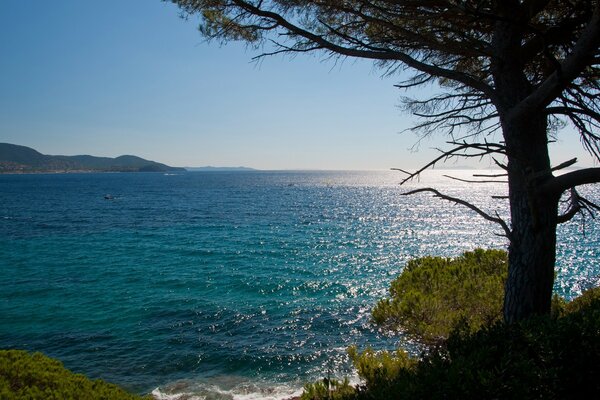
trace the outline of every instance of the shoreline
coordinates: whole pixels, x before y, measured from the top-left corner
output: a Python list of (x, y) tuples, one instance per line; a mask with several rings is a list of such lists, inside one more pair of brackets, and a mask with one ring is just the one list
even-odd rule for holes
[(176, 170), (154, 171), (125, 170), (122, 171), (118, 170), (113, 171), (109, 170), (55, 170), (51, 171), (0, 171), (0, 175), (42, 175), (46, 174), (50, 175), (73, 174), (85, 174), (100, 173), (104, 174), (133, 173), (162, 173), (185, 172), (189, 172), (186, 170)]
[(206, 380), (194, 381), (182, 381), (174, 382), (164, 387), (157, 387), (145, 395), (149, 396), (154, 400), (195, 400), (207, 398), (213, 399), (254, 400), (300, 400), (304, 391), (304, 385), (300, 386), (296, 386), (260, 381), (260, 379), (234, 382), (228, 382), (227, 379), (233, 377), (222, 377), (214, 381)]

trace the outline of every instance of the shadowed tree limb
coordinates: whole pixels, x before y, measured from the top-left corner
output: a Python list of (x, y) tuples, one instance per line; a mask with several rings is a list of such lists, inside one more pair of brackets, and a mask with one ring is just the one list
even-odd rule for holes
[(585, 210), (594, 218), (594, 212), (600, 212), (600, 207), (594, 203), (580, 196), (575, 188), (571, 188), (570, 190), (569, 207), (565, 213), (558, 216), (557, 221), (558, 224), (564, 223), (569, 221), (582, 211)]
[(551, 179), (540, 187), (540, 192), (546, 195), (555, 196), (559, 196), (565, 191), (580, 185), (596, 183), (600, 182), (600, 168), (587, 168), (569, 172)]
[(256, 6), (246, 1), (240, 0), (231, 0), (232, 3), (254, 15), (275, 22), (285, 29), (294, 34), (307, 39), (325, 49), (344, 56), (377, 60), (399, 61), (415, 69), (431, 75), (442, 77), (459, 82), (482, 92), (490, 99), (496, 99), (497, 96), (495, 90), (488, 84), (465, 73), (420, 61), (407, 53), (392, 50), (388, 48), (378, 48), (371, 46), (367, 49), (362, 49), (342, 46), (326, 39), (323, 35), (319, 35), (302, 28), (298, 25), (291, 22), (278, 13), (260, 8), (260, 3)]
[[(435, 166), (440, 161), (449, 159), (453, 157), (463, 157), (467, 158), (472, 157), (481, 157), (492, 154), (505, 154), (505, 146), (495, 143), (465, 143), (449, 142), (449, 143), (457, 146), (452, 149), (447, 151), (441, 151), (442, 154), (415, 172), (411, 173), (398, 169), (394, 168), (393, 169), (399, 170), (409, 175), (399, 184), (402, 185), (418, 176), (424, 171)], [(464, 152), (472, 149), (479, 151), (477, 154), (467, 154)]]
[(573, 165), (577, 162), (577, 158), (573, 158), (556, 166), (551, 169), (551, 171), (556, 171), (562, 169), (567, 168)]
[(473, 177), (480, 177), (493, 178), (502, 177), (506, 177), (509, 175), (505, 173), (501, 174), (473, 174)]
[(472, 180), (464, 179), (447, 175), (442, 175), (445, 177), (450, 179), (467, 183), (508, 183), (508, 181), (485, 180)]
[(530, 114), (536, 110), (542, 110), (547, 106), (567, 88), (571, 82), (579, 76), (596, 56), (600, 45), (600, 4), (597, 3), (590, 21), (580, 36), (568, 57), (563, 61), (557, 69), (528, 96), (509, 112), (508, 118), (511, 119)]
[(449, 201), (453, 202), (457, 204), (465, 206), (474, 211), (485, 219), (492, 222), (499, 224), (503, 228), (506, 237), (510, 240), (511, 234), (511, 230), (503, 219), (498, 216), (494, 217), (485, 212), (476, 206), (464, 200), (443, 194), (437, 190), (432, 188), (420, 188), (401, 194), (404, 196), (425, 192), (429, 192), (434, 194), (434, 196)]
[(408, 175), (411, 175), (411, 173), (405, 170), (398, 168), (390, 168), (390, 170), (393, 170), (401, 172)]

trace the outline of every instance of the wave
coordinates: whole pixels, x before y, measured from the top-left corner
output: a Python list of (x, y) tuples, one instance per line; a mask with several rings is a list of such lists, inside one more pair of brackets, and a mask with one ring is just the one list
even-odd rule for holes
[(300, 384), (287, 384), (275, 382), (270, 382), (250, 379), (245, 377), (220, 375), (195, 381), (189, 380), (180, 380), (155, 389), (150, 393), (155, 400), (286, 400), (299, 398), (303, 390)]

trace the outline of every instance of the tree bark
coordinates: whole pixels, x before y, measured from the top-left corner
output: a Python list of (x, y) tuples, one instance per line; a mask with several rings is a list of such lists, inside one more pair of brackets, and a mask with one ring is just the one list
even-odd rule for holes
[(506, 148), (511, 223), (509, 239), (509, 272), (505, 288), (504, 319), (506, 323), (513, 323), (537, 314), (545, 314), (550, 312), (554, 274), (558, 201), (560, 194), (552, 196), (543, 196), (541, 187), (553, 179), (548, 151), (547, 118), (545, 113), (534, 109), (524, 113), (515, 113), (524, 99), (528, 98), (534, 90), (523, 70), (520, 48), (523, 38), (522, 26), (511, 20), (512, 5), (506, 2), (501, 10), (506, 18), (497, 22), (492, 42), (495, 56), (492, 60), (491, 68), (498, 95), (495, 105), (498, 111)]
[(505, 289), (504, 318), (506, 322), (511, 323), (536, 315), (549, 313), (553, 288), (556, 245), (556, 231), (559, 196), (544, 195), (540, 190), (541, 186), (552, 178), (547, 142), (547, 122), (545, 117), (532, 116), (526, 120), (503, 123), (504, 135), (507, 144), (509, 185), (509, 197), (511, 213), (511, 233), (509, 249), (509, 271)]

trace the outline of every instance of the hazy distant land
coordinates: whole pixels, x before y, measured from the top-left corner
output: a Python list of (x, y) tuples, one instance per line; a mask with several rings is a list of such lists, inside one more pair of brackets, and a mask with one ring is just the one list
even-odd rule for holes
[(216, 167), (212, 166), (192, 167), (172, 167), (168, 165), (145, 159), (132, 155), (123, 155), (115, 158), (86, 155), (67, 156), (59, 155), (45, 155), (29, 147), (0, 142), (0, 173), (44, 173), (79, 172), (181, 172), (188, 171), (211, 172), (224, 172), (256, 171), (256, 169), (242, 166), (234, 167)]
[(184, 168), (170, 166), (131, 155), (125, 155), (114, 158), (85, 155), (68, 156), (58, 155), (44, 155), (29, 147), (5, 143), (0, 143), (0, 173), (30, 173), (53, 172), (164, 172), (185, 171)]

